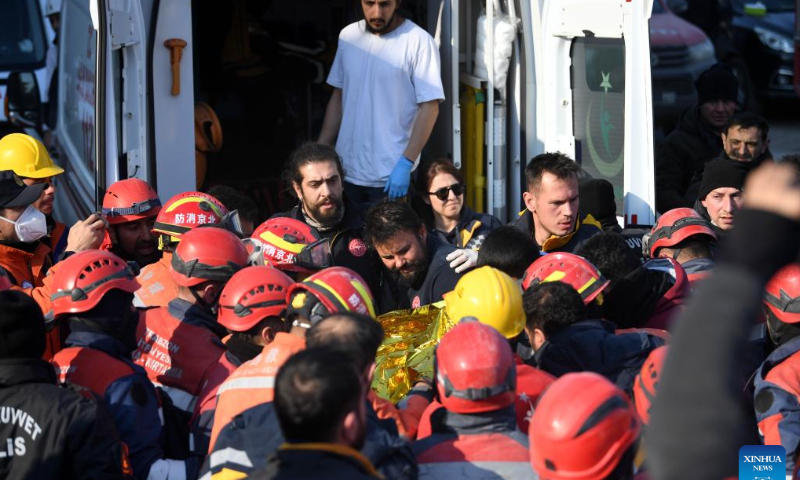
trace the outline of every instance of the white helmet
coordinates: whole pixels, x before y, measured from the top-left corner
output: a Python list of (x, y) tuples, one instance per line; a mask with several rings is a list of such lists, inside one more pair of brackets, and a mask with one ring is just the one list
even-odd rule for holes
[(62, 0), (47, 0), (45, 7), (45, 16), (48, 16), (61, 13), (62, 5)]

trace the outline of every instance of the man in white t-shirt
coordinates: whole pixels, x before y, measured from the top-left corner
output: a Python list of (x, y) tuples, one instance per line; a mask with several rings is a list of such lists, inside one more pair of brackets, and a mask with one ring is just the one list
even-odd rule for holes
[(408, 192), (411, 171), (430, 135), (438, 114), (438, 103), (444, 99), (438, 48), (433, 39), (426, 31), (397, 13), (402, 0), (360, 0), (365, 19), (349, 25), (340, 32), (337, 53), (326, 83), (334, 87), (334, 92), (328, 104), (319, 142), (331, 145), (336, 138), (336, 150), (342, 158), (345, 174), (345, 192), (356, 204), (367, 207), (388, 195), (392, 199), (404, 197)]

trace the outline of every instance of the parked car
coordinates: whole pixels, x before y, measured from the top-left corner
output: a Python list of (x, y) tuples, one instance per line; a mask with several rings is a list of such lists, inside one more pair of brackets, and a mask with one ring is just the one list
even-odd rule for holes
[[(663, 128), (665, 134), (670, 131), (683, 111), (696, 102), (696, 94), (693, 82), (701, 73), (716, 62), (714, 45), (701, 29), (677, 16), (665, 0), (654, 0), (652, 16), (650, 22), (651, 62), (653, 105), (655, 123)], [(677, 7), (683, 2), (674, 2)]]

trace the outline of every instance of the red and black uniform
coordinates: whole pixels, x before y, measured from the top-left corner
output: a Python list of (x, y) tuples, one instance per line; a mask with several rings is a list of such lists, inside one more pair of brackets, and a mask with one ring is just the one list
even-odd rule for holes
[(9, 440), (11, 447), (7, 450), (4, 441), (0, 463), (0, 477), (8, 479), (126, 479), (130, 473), (124, 446), (120, 441), (113, 423), (106, 410), (93, 399), (86, 398), (68, 389), (58, 387), (55, 373), (51, 365), (40, 359), (2, 359), (0, 365), (0, 437)]
[(528, 437), (517, 429), (513, 407), (509, 406), (503, 409), (479, 414), (460, 414), (452, 412), (433, 418), (432, 435), (413, 443), (412, 446), (418, 462), (420, 480), (441, 480), (454, 478), (454, 472), (458, 472), (459, 478), (490, 478), (514, 480), (537, 478), (532, 470), (529, 458)]
[[(215, 317), (207, 310), (182, 299), (174, 299), (165, 307), (147, 310), (140, 321), (137, 332), (138, 347), (133, 356), (134, 362), (146, 370), (148, 378), (168, 396), (177, 414), (178, 425), (167, 422), (168, 433), (168, 438), (177, 435), (182, 438), (184, 428), (188, 431), (190, 422), (194, 417), (193, 429), (205, 430), (204, 419), (197, 419), (201, 408), (206, 407), (216, 394), (216, 388), (235, 368), (224, 359), (226, 349), (219, 336), (220, 328)], [(196, 452), (191, 443), (206, 443), (183, 438), (189, 442), (188, 451)], [(210, 421), (209, 416), (205, 414), (205, 421)]]

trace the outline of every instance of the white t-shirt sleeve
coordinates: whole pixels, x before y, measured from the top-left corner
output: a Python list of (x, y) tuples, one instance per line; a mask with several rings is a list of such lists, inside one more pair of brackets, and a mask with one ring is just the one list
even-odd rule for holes
[(441, 77), (440, 57), (438, 48), (433, 39), (429, 34), (420, 35), (420, 47), (417, 53), (412, 57), (414, 60), (412, 66), (411, 79), (414, 86), (417, 104), (435, 100), (443, 101), (445, 99)]
[(327, 79), (328, 84), (336, 88), (343, 89), (344, 83), (344, 78), (342, 54), (343, 51), (342, 46), (342, 34), (340, 33), (337, 46), (337, 51)]

